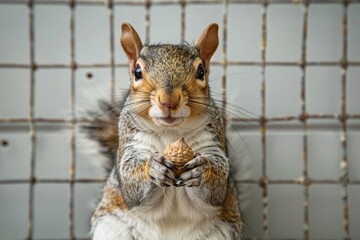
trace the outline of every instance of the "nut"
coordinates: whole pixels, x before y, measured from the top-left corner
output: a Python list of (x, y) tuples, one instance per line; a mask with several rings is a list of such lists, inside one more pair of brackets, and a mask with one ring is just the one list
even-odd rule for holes
[(172, 163), (173, 162), (176, 168), (175, 171), (176, 174), (179, 175), (183, 172), (182, 168), (186, 163), (194, 158), (194, 154), (191, 148), (185, 141), (183, 137), (180, 138), (180, 139), (166, 147), (163, 153), (165, 157), (169, 159)]

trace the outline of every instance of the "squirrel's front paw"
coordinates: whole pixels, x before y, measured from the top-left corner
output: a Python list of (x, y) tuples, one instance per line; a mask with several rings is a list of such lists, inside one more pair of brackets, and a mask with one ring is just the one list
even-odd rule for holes
[(207, 158), (203, 156), (197, 156), (183, 166), (184, 171), (179, 177), (177, 182), (177, 186), (185, 186), (190, 187), (199, 186), (207, 179), (211, 169), (211, 166)]
[(173, 163), (162, 155), (158, 153), (154, 153), (151, 157), (148, 164), (149, 164), (149, 175), (151, 180), (157, 185), (161, 187), (170, 186), (175, 186), (175, 174), (173, 170), (175, 167)]

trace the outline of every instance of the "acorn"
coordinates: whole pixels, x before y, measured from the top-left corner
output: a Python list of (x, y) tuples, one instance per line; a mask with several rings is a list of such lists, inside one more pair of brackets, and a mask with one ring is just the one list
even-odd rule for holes
[(176, 142), (172, 143), (165, 148), (163, 154), (166, 158), (170, 160), (175, 166), (175, 170), (174, 171), (176, 175), (180, 175), (183, 171), (184, 172), (182, 168), (184, 165), (195, 157), (195, 155), (191, 148), (185, 141), (183, 137), (179, 138)]

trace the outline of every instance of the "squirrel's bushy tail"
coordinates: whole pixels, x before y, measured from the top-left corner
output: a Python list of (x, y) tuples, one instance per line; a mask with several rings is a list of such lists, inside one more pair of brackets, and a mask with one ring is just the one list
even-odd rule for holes
[(125, 103), (128, 93), (122, 99), (118, 100), (113, 104), (108, 100), (98, 100), (96, 108), (88, 111), (87, 110), (84, 123), (81, 127), (81, 132), (90, 140), (94, 142), (98, 145), (97, 151), (106, 158), (105, 162), (101, 163), (102, 167), (108, 172), (112, 169), (116, 157), (118, 146), (118, 121), (120, 113)]

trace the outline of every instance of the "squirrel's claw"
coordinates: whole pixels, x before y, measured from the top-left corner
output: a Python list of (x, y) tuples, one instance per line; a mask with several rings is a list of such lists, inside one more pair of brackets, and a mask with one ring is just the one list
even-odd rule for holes
[(151, 180), (157, 185), (161, 187), (170, 186), (176, 186), (175, 181), (176, 177), (174, 171), (172, 170), (174, 167), (173, 163), (165, 158), (164, 156), (158, 153), (154, 153), (156, 154), (153, 154), (149, 162), (149, 175)]
[(205, 173), (209, 170), (210, 166), (206, 157), (202, 156), (198, 156), (184, 165), (185, 172), (182, 173), (178, 179), (181, 182), (178, 182), (178, 186), (185, 186), (189, 187), (200, 186), (202, 183), (204, 179), (204, 173)]

